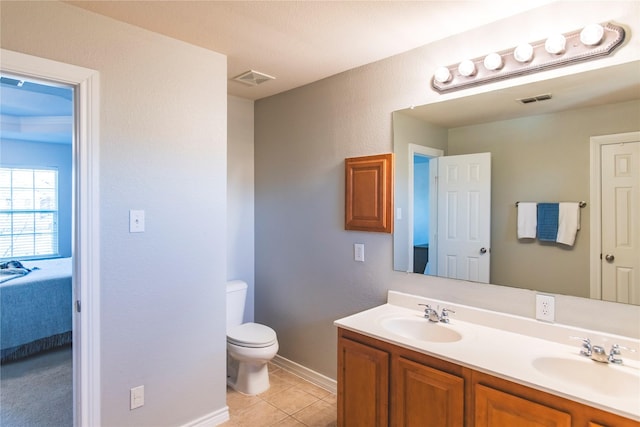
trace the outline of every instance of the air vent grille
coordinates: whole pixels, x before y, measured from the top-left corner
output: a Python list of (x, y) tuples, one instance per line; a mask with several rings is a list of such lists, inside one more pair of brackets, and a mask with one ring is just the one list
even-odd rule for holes
[(516, 100), (519, 102), (523, 104), (529, 104), (531, 103), (540, 102), (552, 99), (552, 95), (550, 94), (541, 94), (543, 95), (538, 95), (536, 96), (518, 99)]
[(252, 86), (256, 86), (270, 80), (272, 80), (276, 78), (266, 74), (252, 70), (248, 71), (243, 73), (233, 78), (232, 80), (236, 81)]

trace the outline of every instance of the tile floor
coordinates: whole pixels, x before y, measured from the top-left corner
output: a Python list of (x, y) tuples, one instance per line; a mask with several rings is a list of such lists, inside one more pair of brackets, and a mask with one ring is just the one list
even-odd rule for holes
[(222, 427), (266, 427), (270, 426), (285, 427), (336, 427), (337, 405), (335, 395), (293, 374), (270, 363), (269, 367), (270, 381), (270, 389), (256, 396), (246, 396), (230, 388), (227, 389), (227, 405), (229, 406), (230, 420), (222, 424)]

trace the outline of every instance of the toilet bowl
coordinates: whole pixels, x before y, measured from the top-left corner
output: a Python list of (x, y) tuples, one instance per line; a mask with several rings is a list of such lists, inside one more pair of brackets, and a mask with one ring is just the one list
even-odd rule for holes
[(264, 325), (256, 323), (242, 323), (246, 296), (247, 284), (241, 280), (227, 282), (227, 383), (235, 390), (248, 395), (254, 395), (264, 392), (269, 388), (268, 363), (277, 353), (279, 347), (276, 334), (274, 330)]

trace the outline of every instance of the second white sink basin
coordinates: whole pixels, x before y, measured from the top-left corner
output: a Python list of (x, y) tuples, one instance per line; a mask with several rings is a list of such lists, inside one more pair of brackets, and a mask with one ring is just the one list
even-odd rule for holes
[(559, 357), (540, 357), (533, 360), (533, 367), (540, 372), (556, 380), (565, 381), (601, 394), (621, 398), (633, 398), (637, 399), (640, 394), (640, 373), (635, 369), (623, 366), (600, 363), (576, 355), (575, 359)]
[(458, 341), (462, 338), (461, 334), (445, 324), (430, 322), (425, 318), (419, 317), (406, 317), (396, 317), (386, 318), (380, 321), (381, 326), (387, 330), (403, 337), (423, 341), (444, 343), (445, 342), (453, 342)]

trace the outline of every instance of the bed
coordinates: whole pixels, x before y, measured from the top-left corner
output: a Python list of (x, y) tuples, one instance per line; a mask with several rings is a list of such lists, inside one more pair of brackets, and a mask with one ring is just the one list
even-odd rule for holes
[(43, 351), (70, 344), (72, 340), (72, 258), (53, 259), (21, 262), (26, 267), (33, 270), (27, 274), (9, 278), (5, 276), (0, 278), (0, 306), (1, 328), (0, 334), (1, 352), (1, 363), (10, 362)]

